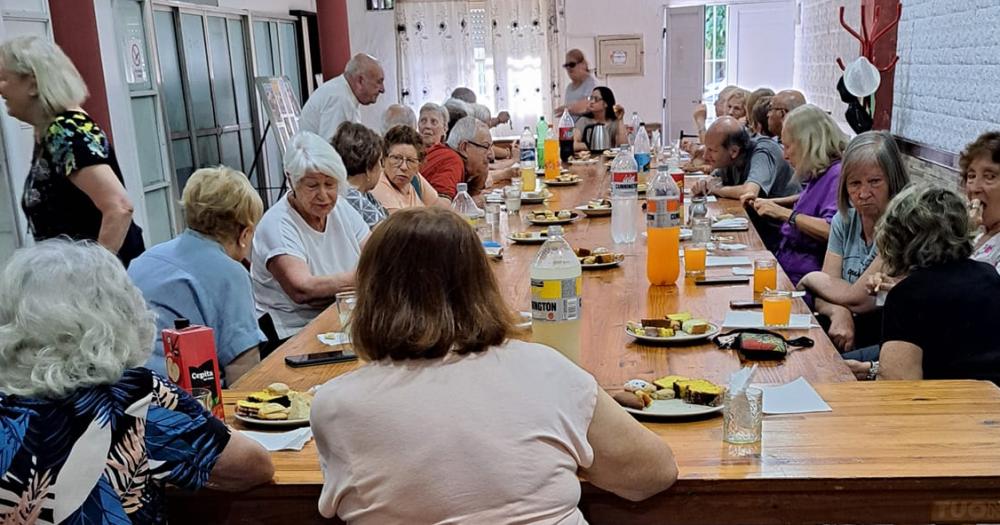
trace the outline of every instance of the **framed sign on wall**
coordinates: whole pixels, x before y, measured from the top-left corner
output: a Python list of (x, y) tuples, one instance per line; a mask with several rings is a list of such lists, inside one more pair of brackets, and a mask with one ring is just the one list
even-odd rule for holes
[(597, 74), (602, 76), (607, 75), (642, 75), (644, 70), (643, 49), (643, 40), (642, 35), (611, 35), (596, 37), (597, 61)]

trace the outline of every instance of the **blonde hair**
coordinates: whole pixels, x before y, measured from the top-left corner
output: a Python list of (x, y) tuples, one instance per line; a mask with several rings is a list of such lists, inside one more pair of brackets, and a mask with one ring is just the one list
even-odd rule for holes
[(68, 109), (81, 105), (89, 95), (88, 89), (79, 72), (72, 62), (57, 45), (37, 36), (22, 36), (5, 41), (0, 47), (0, 66), (8, 72), (31, 76), (35, 79), (38, 101), (45, 115), (52, 117)]
[(92, 242), (75, 242), (57, 237), (15, 252), (0, 276), (0, 392), (31, 397), (63, 398), (80, 388), (118, 383), (126, 369), (142, 365), (149, 357), (155, 333), (155, 316), (148, 309), (140, 291), (132, 284), (121, 263), (111, 252)]
[(847, 137), (827, 113), (815, 105), (807, 104), (790, 111), (783, 122), (782, 132), (798, 145), (799, 157), (795, 163), (796, 175), (800, 180), (807, 181), (819, 174), (840, 158), (847, 145)]
[(202, 168), (194, 172), (187, 182), (182, 195), (182, 203), (187, 224), (191, 229), (220, 241), (229, 241), (236, 240), (244, 228), (255, 225), (260, 219), (263, 213), (263, 204), (262, 200), (243, 173), (223, 165), (216, 167)]

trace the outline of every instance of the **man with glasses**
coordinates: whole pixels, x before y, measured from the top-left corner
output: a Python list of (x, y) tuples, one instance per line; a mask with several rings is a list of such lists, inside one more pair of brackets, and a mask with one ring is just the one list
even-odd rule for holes
[(560, 116), (564, 110), (568, 109), (574, 120), (588, 111), (588, 99), (596, 85), (596, 81), (591, 72), (582, 51), (578, 49), (571, 49), (566, 54), (566, 58), (563, 66), (572, 82), (567, 86), (563, 101), (564, 105), (558, 107), (553, 111), (556, 117)]
[(791, 111), (807, 103), (803, 94), (796, 90), (783, 90), (774, 95), (771, 100), (771, 107), (767, 114), (767, 119), (768, 129), (774, 134), (775, 140), (780, 141), (784, 118)]
[(489, 170), (489, 153), (492, 148), (492, 139), (487, 125), (471, 116), (460, 118), (450, 132), (447, 142), (434, 145), (428, 151), (420, 173), (436, 190), (442, 196), (452, 200), (457, 192), (456, 188), (458, 183), (467, 183), (470, 195), (475, 196), (482, 190), (486, 183)]

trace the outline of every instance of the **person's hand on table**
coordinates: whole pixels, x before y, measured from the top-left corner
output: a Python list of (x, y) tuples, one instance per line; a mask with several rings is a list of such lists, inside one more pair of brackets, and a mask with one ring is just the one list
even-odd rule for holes
[(872, 362), (864, 362), (851, 359), (846, 359), (845, 363), (858, 380), (868, 380), (868, 374), (872, 366)]
[(854, 349), (854, 345), (855, 327), (853, 317), (848, 310), (838, 308), (830, 318), (831, 323), (828, 332), (829, 337), (838, 349), (842, 352), (847, 352)]
[(692, 195), (708, 195), (719, 185), (719, 181), (714, 177), (707, 177), (695, 181), (692, 187)]
[(760, 198), (756, 198), (753, 202), (753, 206), (756, 213), (762, 217), (776, 219), (782, 221), (787, 221), (793, 211), (776, 203), (772, 199)]
[(694, 154), (694, 152), (698, 147), (698, 143), (694, 139), (688, 138), (684, 138), (680, 144), (680, 148), (684, 151), (692, 155)]
[(757, 199), (758, 195), (752, 192), (743, 193), (739, 198), (741, 205), (745, 206), (749, 205), (750, 207), (754, 207), (754, 201)]

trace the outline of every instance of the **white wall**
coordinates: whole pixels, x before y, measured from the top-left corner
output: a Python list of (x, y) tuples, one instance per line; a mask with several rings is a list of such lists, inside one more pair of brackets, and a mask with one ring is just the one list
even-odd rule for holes
[(799, 21), (796, 25), (794, 72), (794, 86), (805, 94), (807, 101), (831, 112), (842, 127), (847, 128), (844, 114), (847, 106), (842, 102), (836, 89), (836, 84), (842, 73), (835, 61), (838, 56), (847, 64), (859, 56), (860, 44), (842, 28), (839, 22), (839, 6), (846, 6), (845, 19), (849, 25), (860, 31), (860, 10), (861, 0), (799, 0)]
[(367, 11), (362, 0), (348, 0), (348, 20), (350, 36), (351, 54), (364, 52), (379, 59), (385, 73), (385, 93), (381, 95), (375, 104), (362, 107), (362, 123), (375, 130), (381, 130), (381, 117), (386, 107), (399, 101), (397, 66), (398, 68), (395, 26), (395, 11)]
[[(605, 85), (611, 88), (619, 104), (623, 105), (627, 114), (638, 110), (641, 120), (660, 123), (662, 112), (662, 45), (663, 9), (667, 1), (645, 0), (568, 0), (565, 16), (565, 32), (559, 57), (563, 57), (567, 49), (578, 48), (583, 51), (592, 67), (596, 67), (595, 46), (595, 37), (602, 35), (639, 34), (643, 35), (644, 61), (644, 76), (614, 76), (597, 78), (598, 85)], [(569, 81), (564, 72), (560, 75), (561, 86), (560, 97), (565, 91), (565, 86)]]

